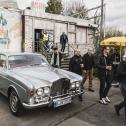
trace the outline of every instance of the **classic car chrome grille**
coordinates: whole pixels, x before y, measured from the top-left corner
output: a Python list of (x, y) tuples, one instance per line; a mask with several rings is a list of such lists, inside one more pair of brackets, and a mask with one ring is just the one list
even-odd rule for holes
[(69, 93), (70, 85), (70, 80), (66, 78), (61, 78), (63, 79), (60, 79), (54, 82), (53, 83), (51, 90), (51, 96), (53, 97), (57, 96), (61, 96)]

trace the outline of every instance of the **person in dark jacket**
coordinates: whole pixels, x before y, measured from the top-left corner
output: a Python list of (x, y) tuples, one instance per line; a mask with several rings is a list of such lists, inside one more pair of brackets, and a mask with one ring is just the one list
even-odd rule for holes
[(121, 61), (117, 70), (118, 75), (118, 79), (121, 92), (124, 98), (124, 100), (118, 104), (114, 106), (115, 108), (116, 113), (119, 117), (120, 113), (120, 111), (124, 106), (125, 108), (125, 120), (126, 118), (126, 52), (124, 56), (123, 55), (123, 60)]
[(65, 51), (66, 43), (68, 42), (68, 38), (66, 34), (65, 33), (64, 31), (60, 37), (61, 50), (61, 52), (64, 52)]
[(113, 82), (117, 82), (117, 68), (120, 61), (120, 56), (117, 49), (114, 49), (112, 54), (111, 55), (112, 69), (112, 80)]
[(99, 57), (98, 64), (99, 77), (100, 81), (100, 87), (99, 92), (100, 98), (99, 102), (102, 104), (106, 104), (105, 105), (110, 102), (110, 99), (107, 97), (109, 96), (107, 96), (111, 86), (111, 68), (112, 70), (111, 61), (109, 55), (109, 47), (104, 47), (103, 50), (103, 54)]
[(69, 71), (73, 72), (77, 74), (82, 75), (82, 66), (81, 68), (82, 64), (82, 56), (80, 54), (80, 50), (78, 49), (75, 50), (75, 54), (70, 60), (69, 67)]
[(85, 55), (84, 53), (83, 60), (83, 67), (84, 65), (83, 76), (84, 76), (83, 83), (84, 84), (88, 76), (89, 76), (89, 86), (88, 90), (92, 92), (94, 92), (94, 90), (92, 88), (92, 78), (93, 74), (94, 60), (94, 55), (92, 53), (93, 49), (92, 51), (92, 48), (88, 48), (88, 51)]
[(51, 59), (51, 65), (56, 68), (59, 68), (61, 66), (62, 54), (59, 52), (57, 47), (55, 47), (54, 46), (53, 51)]
[[(70, 71), (80, 75), (82, 75), (82, 56), (80, 54), (80, 50), (78, 49), (75, 50), (75, 55), (70, 59), (69, 70)], [(79, 98), (80, 101), (83, 101), (82, 95), (80, 95)], [(83, 89), (83, 84), (82, 87)]]

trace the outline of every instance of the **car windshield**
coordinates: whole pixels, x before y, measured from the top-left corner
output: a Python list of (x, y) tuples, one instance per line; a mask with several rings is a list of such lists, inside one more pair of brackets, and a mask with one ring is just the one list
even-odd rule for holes
[(44, 65), (48, 65), (48, 62), (45, 60), (47, 59), (45, 59), (40, 55), (34, 55), (28, 54), (30, 55), (15, 55), (9, 56), (8, 61), (9, 68), (14, 68), (28, 66), (33, 66)]

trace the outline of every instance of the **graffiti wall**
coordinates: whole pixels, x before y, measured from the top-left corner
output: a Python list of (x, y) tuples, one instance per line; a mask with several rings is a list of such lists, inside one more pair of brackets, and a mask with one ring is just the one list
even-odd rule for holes
[(22, 34), (22, 27), (21, 16), (20, 12), (15, 10), (3, 9), (1, 7), (0, 12), (0, 51), (8, 50), (12, 52), (17, 52), (21, 51)]

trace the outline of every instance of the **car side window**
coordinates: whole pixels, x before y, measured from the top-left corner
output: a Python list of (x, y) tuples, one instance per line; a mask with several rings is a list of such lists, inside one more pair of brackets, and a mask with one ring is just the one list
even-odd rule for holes
[(2, 54), (0, 54), (0, 68), (6, 67), (6, 56)]

